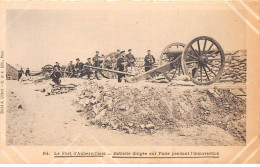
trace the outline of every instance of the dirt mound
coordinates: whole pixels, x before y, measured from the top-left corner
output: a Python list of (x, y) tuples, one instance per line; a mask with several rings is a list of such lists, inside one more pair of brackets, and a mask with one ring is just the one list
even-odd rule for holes
[(76, 102), (81, 106), (81, 110), (77, 110), (86, 118), (86, 126), (91, 125), (97, 125), (105, 128), (122, 131), (126, 133), (142, 134), (143, 133), (152, 134), (158, 131), (166, 131), (170, 132), (193, 126), (200, 127), (204, 125), (212, 125), (223, 129), (227, 131), (239, 141), (244, 143), (246, 134), (245, 127), (246, 122), (245, 117), (246, 105), (245, 101), (231, 92), (231, 88), (201, 87), (197, 86), (184, 89), (182, 87), (165, 85), (164, 86), (142, 85), (135, 86), (133, 85), (109, 85), (108, 83), (98, 84), (91, 81), (85, 84), (88, 85), (81, 91)]

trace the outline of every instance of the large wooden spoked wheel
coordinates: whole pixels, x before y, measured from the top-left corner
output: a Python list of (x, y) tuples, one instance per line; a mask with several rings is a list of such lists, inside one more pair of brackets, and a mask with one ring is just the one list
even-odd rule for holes
[[(105, 56), (103, 61), (102, 68), (113, 69), (116, 67), (117, 59), (118, 59), (117, 54), (116, 52), (112, 52)], [(113, 73), (105, 71), (103, 71), (102, 70), (101, 75), (106, 78), (111, 79), (115, 78), (116, 75)]]
[(185, 75), (189, 75), (191, 79), (192, 82), (199, 85), (207, 85), (211, 84), (215, 82), (220, 78), (222, 73), (224, 69), (225, 59), (224, 51), (220, 45), (217, 41), (210, 37), (205, 36), (201, 36), (194, 39), (186, 46), (181, 59), (182, 66)]
[(179, 63), (174, 64), (174, 66), (172, 70), (171, 71), (167, 71), (166, 74), (172, 79), (177, 76), (183, 75), (184, 73), (184, 72), (181, 65), (181, 56), (184, 50), (185, 46), (185, 44), (177, 42), (176, 43), (172, 43), (165, 47), (162, 52), (160, 56), (160, 65), (163, 65), (173, 61), (175, 60)]

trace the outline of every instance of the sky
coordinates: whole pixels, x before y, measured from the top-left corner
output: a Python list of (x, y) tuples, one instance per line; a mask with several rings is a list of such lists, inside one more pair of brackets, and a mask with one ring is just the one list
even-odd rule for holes
[(102, 4), (88, 5), (84, 8), (78, 9), (52, 9), (36, 10), (32, 9), (22, 10), (8, 10), (6, 18), (7, 63), (14, 64), (19, 64), (25, 67), (29, 67), (33, 70), (40, 70), (45, 64), (54, 64), (57, 60), (61, 64), (68, 64), (70, 60), (74, 60), (79, 57), (84, 63), (88, 57), (94, 57), (96, 49), (105, 55), (112, 52), (116, 51), (116, 49), (125, 50), (132, 49), (133, 54), (137, 57), (145, 57), (147, 49), (151, 49), (154, 56), (159, 58), (162, 51), (168, 44), (175, 42), (181, 42), (186, 44), (196, 37), (201, 36), (208, 36), (212, 37), (218, 41), (225, 51), (237, 50), (246, 48), (246, 26), (242, 20), (227, 6), (223, 4), (198, 4), (182, 3), (177, 5), (173, 3), (156, 4), (131, 4), (121, 3), (119, 4)]

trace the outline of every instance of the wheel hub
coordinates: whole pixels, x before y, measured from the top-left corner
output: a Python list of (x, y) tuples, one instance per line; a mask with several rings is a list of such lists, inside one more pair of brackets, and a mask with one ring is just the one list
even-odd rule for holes
[(200, 64), (204, 64), (207, 63), (208, 59), (206, 58), (208, 57), (203, 55), (199, 57), (199, 62)]

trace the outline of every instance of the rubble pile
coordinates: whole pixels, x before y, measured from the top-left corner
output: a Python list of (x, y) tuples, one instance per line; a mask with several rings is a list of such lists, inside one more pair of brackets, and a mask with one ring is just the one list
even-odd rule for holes
[(51, 89), (50, 95), (62, 94), (70, 92), (76, 89), (77, 85), (73, 84), (63, 85), (58, 85), (54, 84), (56, 85), (51, 85), (52, 88)]
[(231, 53), (226, 53), (225, 56), (225, 66), (224, 71), (220, 80), (220, 82), (225, 82), (242, 83), (246, 83), (246, 68), (247, 70), (246, 63), (247, 65), (246, 60), (247, 60), (246, 56), (247, 54), (246, 50), (238, 50), (238, 51)]
[(239, 141), (245, 142), (245, 117), (246, 105), (244, 100), (234, 94), (228, 89), (201, 87), (198, 89), (196, 86), (183, 89), (177, 86), (170, 86), (170, 84), (162, 86), (146, 85), (138, 84), (140, 85), (110, 85), (107, 83), (99, 84), (89, 81), (79, 94), (76, 103), (79, 104), (81, 109), (77, 111), (86, 118), (86, 126), (93, 125), (97, 125), (104, 128), (122, 131), (126, 133), (143, 134), (141, 133), (152, 134), (161, 131), (166, 131), (170, 132), (177, 131), (181, 128), (193, 126), (211, 125), (219, 127), (229, 132)]

